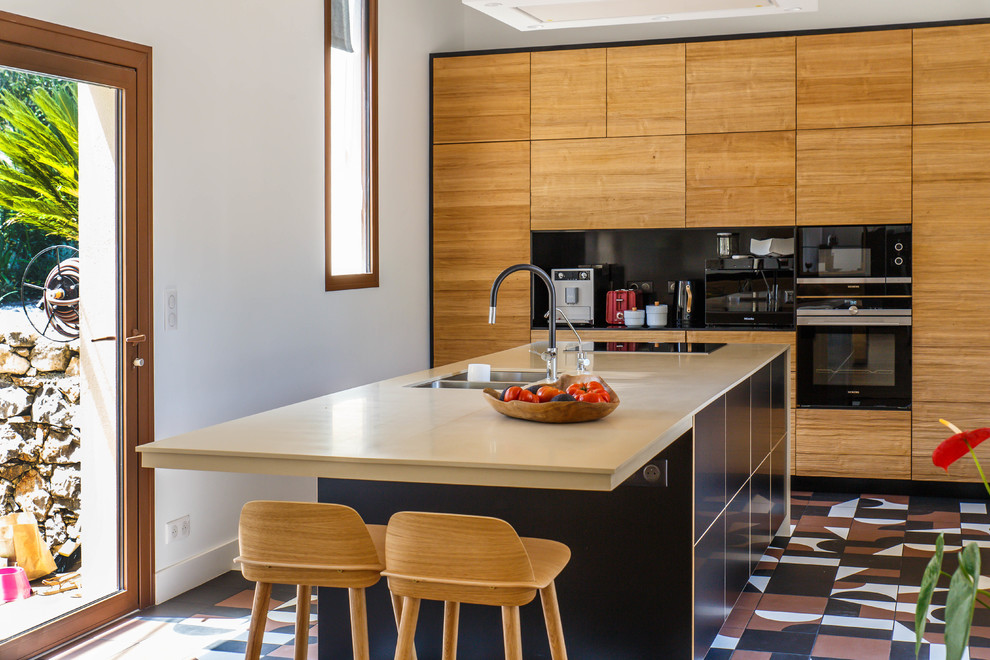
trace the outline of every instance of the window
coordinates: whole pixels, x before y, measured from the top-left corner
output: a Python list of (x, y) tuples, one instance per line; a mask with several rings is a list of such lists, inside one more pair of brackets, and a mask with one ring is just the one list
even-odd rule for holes
[(326, 141), (326, 291), (378, 286), (377, 173), (377, 108), (376, 91), (377, 27), (377, 0), (326, 0)]

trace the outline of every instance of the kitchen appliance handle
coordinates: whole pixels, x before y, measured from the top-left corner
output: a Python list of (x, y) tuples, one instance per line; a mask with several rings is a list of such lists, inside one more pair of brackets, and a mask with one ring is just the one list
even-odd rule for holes
[[(796, 284), (881, 284), (886, 283), (890, 280), (885, 277), (800, 277), (796, 279)], [(910, 283), (910, 278), (897, 278), (898, 280), (905, 279)]]
[(798, 316), (797, 321), (797, 326), (912, 326), (912, 316), (859, 316), (855, 317), (849, 316)]
[[(850, 310), (842, 309), (814, 309), (798, 308), (797, 313), (798, 318), (809, 317), (844, 318), (854, 315)], [(876, 317), (880, 316), (899, 317), (911, 317), (911, 313), (910, 309), (903, 308), (889, 309), (871, 309), (865, 310), (861, 308), (857, 308), (857, 314), (861, 317)], [(838, 298), (842, 296), (835, 296), (831, 298)], [(802, 300), (799, 296), (798, 300)]]

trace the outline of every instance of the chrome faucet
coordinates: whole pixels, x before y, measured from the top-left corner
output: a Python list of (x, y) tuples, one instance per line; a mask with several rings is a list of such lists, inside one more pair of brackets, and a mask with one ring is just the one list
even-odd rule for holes
[[(567, 324), (577, 340), (577, 357), (576, 362), (578, 375), (586, 374), (591, 361), (583, 347), (583, 343), (575, 328), (567, 316), (561, 308), (557, 308), (557, 311)], [(544, 318), (549, 318), (549, 310), (544, 316)]]
[[(556, 310), (556, 296), (552, 281), (547, 273), (539, 267), (529, 264), (518, 264), (509, 267), (502, 271), (495, 279), (491, 288), (490, 303), (489, 323), (494, 325), (496, 318), (497, 293), (502, 281), (509, 275), (517, 271), (524, 270), (531, 272), (544, 281), (549, 293), (549, 310)], [(548, 347), (544, 357), (547, 367), (547, 382), (557, 381), (556, 328), (556, 314), (549, 314), (549, 338)]]

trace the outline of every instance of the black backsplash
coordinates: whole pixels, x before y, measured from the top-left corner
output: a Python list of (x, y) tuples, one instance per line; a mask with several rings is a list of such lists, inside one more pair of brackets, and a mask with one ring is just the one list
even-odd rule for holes
[[(644, 305), (656, 301), (673, 304), (673, 295), (667, 293), (667, 281), (695, 279), (703, 288), (705, 259), (718, 258), (716, 236), (718, 232), (731, 231), (739, 234), (739, 252), (745, 254), (749, 251), (750, 239), (794, 238), (794, 227), (759, 227), (704, 229), (643, 229), (564, 231), (535, 231), (531, 233), (531, 251), (533, 263), (549, 272), (555, 268), (570, 268), (591, 264), (611, 264), (613, 268), (613, 283), (609, 288), (625, 288), (632, 281), (652, 281), (655, 293), (645, 296)], [(533, 289), (533, 327), (546, 327), (547, 323), (543, 316), (548, 307), (548, 296), (544, 285), (535, 285)], [(595, 305), (606, 305), (604, 298)], [(703, 319), (699, 319), (695, 325), (703, 325)]]

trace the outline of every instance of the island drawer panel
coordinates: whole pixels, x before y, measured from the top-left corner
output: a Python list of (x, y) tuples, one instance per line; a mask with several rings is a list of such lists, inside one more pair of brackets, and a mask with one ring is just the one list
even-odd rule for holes
[(726, 498), (731, 499), (736, 492), (740, 490), (749, 478), (755, 464), (751, 465), (751, 435), (750, 382), (747, 380), (734, 388), (726, 394), (725, 446), (726, 464)]
[(725, 601), (725, 516), (717, 518), (713, 525), (701, 539), (695, 548), (694, 565), (694, 660), (703, 660), (728, 615), (729, 609)]
[(752, 467), (759, 466), (769, 454), (774, 442), (777, 438), (773, 437), (771, 407), (772, 396), (771, 377), (772, 365), (767, 365), (751, 377), (750, 382), (751, 428), (751, 453), (750, 462)]
[(785, 521), (788, 509), (789, 491), (787, 438), (779, 440), (770, 454), (770, 532), (771, 540)]
[(725, 604), (727, 616), (743, 591), (751, 575), (750, 564), (751, 529), (750, 514), (751, 482), (747, 481), (727, 506), (725, 519), (726, 535), (725, 574), (726, 585)]
[(750, 522), (751, 526), (750, 545), (750, 574), (754, 571), (772, 540), (774, 531), (771, 524), (771, 457), (769, 454), (758, 467), (751, 479), (750, 496)]
[(700, 539), (707, 528), (723, 513), (726, 502), (726, 454), (725, 449), (726, 397), (724, 394), (694, 417), (695, 484), (695, 540)]

